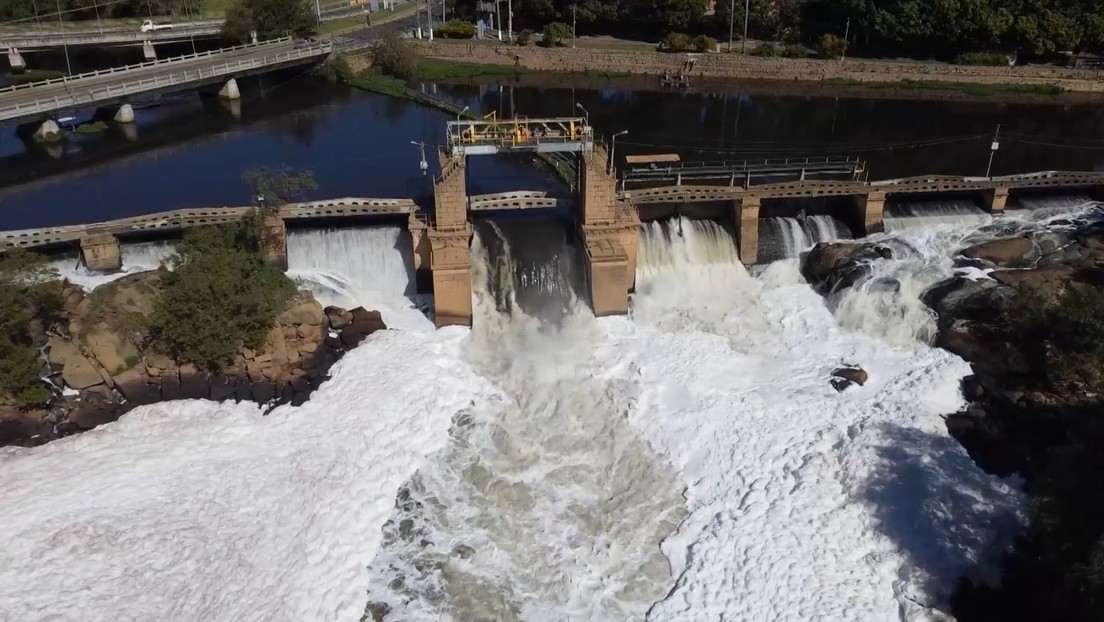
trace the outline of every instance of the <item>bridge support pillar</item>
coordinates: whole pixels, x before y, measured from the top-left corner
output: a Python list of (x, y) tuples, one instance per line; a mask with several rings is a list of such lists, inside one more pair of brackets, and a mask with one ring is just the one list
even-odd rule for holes
[(237, 100), (241, 97), (237, 82), (234, 78), (230, 78), (218, 92), (220, 98), (232, 100)]
[(758, 262), (759, 222), (759, 216), (761, 201), (759, 196), (753, 194), (734, 201), (734, 219), (736, 226), (738, 241), (738, 249), (741, 262), (746, 265), (752, 265)]
[(278, 209), (268, 208), (261, 211), (259, 240), (263, 259), (266, 263), (287, 270), (287, 236), (286, 225)]
[(26, 70), (26, 62), (19, 52), (17, 48), (8, 48), (7, 53), (8, 60), (12, 71), (17, 73)]
[(633, 281), (633, 271), (630, 267), (629, 254), (623, 244), (621, 232), (606, 227), (582, 225), (580, 233), (585, 251), (586, 274), (593, 312), (596, 317), (628, 314), (628, 292)]
[(866, 235), (882, 232), (884, 228), (884, 208), (886, 196), (883, 191), (872, 191), (867, 194), (854, 197), (858, 217), (856, 221), (862, 226), (861, 234)]
[(35, 141), (41, 143), (46, 143), (55, 142), (61, 139), (61, 130), (56, 121), (48, 119), (41, 124), (34, 132), (32, 136)]
[(438, 154), (441, 166), (441, 176), (435, 180), (434, 190), (435, 218), (434, 226), (427, 230), (434, 293), (435, 323), (437, 327), (452, 325), (470, 325), (472, 317), (472, 296), (470, 243), (471, 229), (467, 218), (466, 171), (464, 157), (455, 158), (440, 150)]
[(112, 271), (119, 270), (122, 266), (120, 243), (116, 237), (109, 233), (90, 233), (80, 238), (80, 248), (81, 258), (87, 269), (99, 271)]
[(157, 59), (155, 48), (151, 40), (147, 40), (143, 42), (143, 54), (146, 61), (152, 61)]
[(130, 124), (135, 122), (135, 115), (132, 106), (129, 104), (122, 104), (115, 112), (112, 118), (116, 123), (125, 124)]
[(997, 187), (983, 192), (983, 197), (984, 205), (991, 214), (1004, 214), (1007, 199), (1009, 194), (1009, 188), (1005, 187)]
[(608, 174), (608, 157), (605, 148), (597, 145), (592, 152), (581, 152), (578, 157), (578, 176), (580, 237), (585, 254), (587, 280), (593, 312), (597, 316), (622, 315), (628, 312), (628, 293), (634, 288), (640, 221), (633, 206), (617, 200), (615, 178)]

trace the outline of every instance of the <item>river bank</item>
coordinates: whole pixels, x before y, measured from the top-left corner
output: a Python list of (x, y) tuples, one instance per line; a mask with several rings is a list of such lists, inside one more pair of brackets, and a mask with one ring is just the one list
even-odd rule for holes
[[(689, 59), (694, 61), (691, 78), (811, 82), (826, 83), (838, 86), (855, 84), (882, 89), (889, 85), (922, 89), (937, 86), (943, 90), (963, 89), (965, 84), (984, 85), (993, 92), (1055, 95), (1063, 92), (1102, 93), (1104, 87), (1095, 71), (1035, 65), (1012, 67), (963, 66), (936, 63), (851, 59), (842, 60), (767, 58), (721, 53), (691, 54), (671, 54), (658, 52), (577, 48), (546, 48), (478, 42), (437, 40), (433, 42), (418, 41), (413, 44), (419, 55), (432, 59), (500, 66), (510, 66), (531, 71), (585, 74), (612, 72), (631, 75), (660, 76), (667, 72), (677, 73)], [(354, 69), (363, 69), (369, 60), (366, 54), (351, 56), (350, 63)]]

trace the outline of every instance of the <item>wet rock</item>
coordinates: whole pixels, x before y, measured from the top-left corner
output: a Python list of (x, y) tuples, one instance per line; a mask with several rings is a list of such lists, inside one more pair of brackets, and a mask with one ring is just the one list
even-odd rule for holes
[(52, 427), (48, 420), (46, 411), (39, 409), (21, 410), (13, 403), (0, 403), (0, 446), (12, 444), (32, 445), (36, 443), (35, 438), (48, 433)]
[(920, 296), (923, 303), (942, 316), (969, 317), (991, 313), (1001, 309), (1014, 292), (1011, 288), (1005, 287), (995, 280), (989, 279), (972, 279), (956, 276), (931, 286)]
[(282, 313), (277, 318), (277, 323), (285, 326), (295, 325), (321, 326), (326, 319), (322, 306), (318, 301), (312, 298), (304, 298), (294, 302)]
[(351, 349), (360, 343), (364, 338), (378, 330), (386, 329), (379, 312), (366, 310), (362, 307), (358, 307), (351, 312), (352, 317), (349, 323), (341, 330), (340, 339), (345, 348)]
[(475, 549), (466, 545), (461, 544), (456, 546), (452, 550), (452, 555), (457, 556), (464, 560), (471, 559), (475, 554)]
[(330, 327), (334, 330), (341, 330), (351, 322), (353, 318), (352, 313), (342, 308), (334, 306), (329, 306), (325, 308), (324, 313), (329, 323)]
[(822, 294), (832, 293), (851, 286), (863, 279), (870, 273), (871, 264), (876, 261), (894, 258), (894, 251), (887, 246), (878, 244), (846, 243), (836, 243), (819, 243), (803, 256), (801, 270), (802, 274), (810, 284)]
[(77, 352), (74, 349), (63, 362), (62, 377), (67, 386), (79, 390), (102, 383), (103, 379), (98, 368), (84, 356)]
[(834, 370), (831, 374), (833, 377), (863, 386), (868, 379), (868, 373), (863, 369), (859, 367), (844, 367)]
[(1038, 250), (1031, 240), (1023, 238), (1007, 238), (1005, 239), (993, 240), (972, 246), (962, 251), (962, 255), (969, 258), (984, 261), (996, 266), (1009, 267), (1024, 267), (1030, 265), (1038, 255)]
[(388, 604), (380, 602), (368, 602), (362, 622), (369, 620), (372, 622), (384, 622), (387, 616), (392, 610)]
[(1021, 290), (1030, 290), (1053, 299), (1062, 292), (1075, 273), (1075, 269), (1066, 265), (1058, 265), (1052, 267), (1023, 270), (999, 270), (989, 273), (991, 277), (1000, 283)]
[(123, 396), (131, 407), (154, 403), (161, 400), (160, 385), (147, 382), (148, 378), (135, 369), (130, 369), (114, 377), (116, 388)]

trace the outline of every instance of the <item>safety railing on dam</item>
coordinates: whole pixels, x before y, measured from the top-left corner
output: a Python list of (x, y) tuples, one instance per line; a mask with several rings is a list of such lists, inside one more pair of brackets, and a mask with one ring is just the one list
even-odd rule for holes
[[(0, 89), (0, 122), (34, 116), (64, 109), (96, 104), (128, 96), (179, 86), (199, 84), (217, 77), (229, 77), (255, 69), (283, 65), (299, 60), (323, 57), (332, 52), (332, 43), (323, 41), (281, 52), (268, 53), (271, 48), (291, 41), (287, 37), (267, 42), (247, 45), (87, 73), (75, 76)], [(64, 87), (63, 93), (5, 106), (2, 105), (6, 96), (24, 91), (31, 93), (36, 89), (51, 85), (60, 85)], [(218, 56), (250, 48), (256, 49), (257, 54), (240, 60), (220, 63)], [(147, 70), (156, 67), (166, 67), (170, 72), (144, 78), (128, 79), (127, 74)], [(202, 58), (211, 58), (211, 65), (172, 71), (173, 64), (188, 64)], [(98, 78), (117, 74), (119, 80), (104, 85)], [(82, 80), (97, 80), (97, 86), (87, 87)]]

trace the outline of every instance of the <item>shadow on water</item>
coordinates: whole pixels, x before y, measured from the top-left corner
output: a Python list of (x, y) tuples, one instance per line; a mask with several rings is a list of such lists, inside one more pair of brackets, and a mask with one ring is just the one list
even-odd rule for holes
[[(994, 579), (996, 565), (1022, 524), (1020, 495), (1005, 482), (984, 472), (976, 466), (959, 443), (952, 436), (934, 434), (886, 423), (877, 424), (878, 434), (885, 440), (877, 448), (877, 461), (861, 492), (861, 498), (869, 504), (879, 531), (889, 538), (907, 560), (907, 567), (900, 578), (912, 584), (903, 596), (923, 606), (945, 608), (957, 580), (964, 574), (988, 583)], [(924, 593), (934, 596), (933, 603), (919, 600)]]

